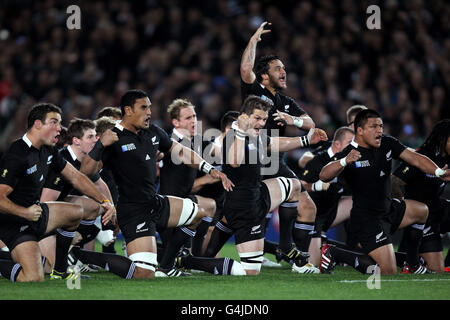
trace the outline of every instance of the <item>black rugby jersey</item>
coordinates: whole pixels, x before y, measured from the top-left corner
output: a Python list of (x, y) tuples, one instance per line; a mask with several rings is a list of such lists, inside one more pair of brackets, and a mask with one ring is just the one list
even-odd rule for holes
[[(402, 180), (406, 183), (404, 197), (407, 199), (412, 199), (427, 204), (431, 211), (436, 208), (439, 208), (440, 204), (439, 198), (444, 191), (447, 182), (433, 175), (424, 173), (423, 171), (402, 161), (393, 174)], [(441, 168), (446, 164), (450, 167), (450, 156), (443, 157), (439, 154), (423, 148), (416, 151), (428, 157)]]
[(234, 168), (228, 164), (228, 154), (237, 132), (231, 128), (227, 133), (223, 141), (222, 148), (222, 160), (223, 158), (222, 170), (234, 184), (233, 191), (226, 193), (226, 206), (234, 208), (247, 208), (252, 205), (259, 199), (261, 182), (262, 181), (261, 170), (267, 156), (266, 148), (269, 144), (270, 138), (261, 134), (256, 137), (248, 136), (245, 137), (245, 155), (242, 164), (238, 167)]
[[(83, 195), (78, 190), (74, 188), (70, 182), (63, 178), (61, 174), (54, 171), (55, 170), (50, 170), (47, 178), (43, 187), (54, 190), (61, 192), (61, 193), (57, 200), (60, 201), (68, 195)], [(60, 155), (68, 162), (72, 164), (79, 171), (81, 167), (81, 162), (77, 159), (75, 154), (73, 151), (71, 146), (67, 146), (59, 151)], [(91, 181), (95, 183), (100, 177), (98, 173), (97, 173), (90, 177)]]
[[(191, 192), (192, 187), (197, 176), (198, 170), (183, 163), (177, 164), (174, 163), (171, 158), (171, 154), (165, 154), (163, 160), (163, 165), (160, 169), (160, 182), (159, 193), (165, 195), (169, 195), (181, 197), (183, 198), (188, 196)], [(203, 144), (201, 136), (197, 136), (191, 141), (183, 137), (175, 128), (171, 137), (184, 146), (193, 150), (201, 156), (202, 156)]]
[(39, 150), (34, 147), (26, 135), (19, 139), (14, 141), (2, 158), (0, 164), (0, 184), (4, 184), (13, 188), (13, 191), (9, 194), (8, 198), (16, 204), (24, 207), (28, 207), (37, 202), (40, 198), (41, 192), (50, 169), (58, 173), (64, 169), (67, 163), (65, 159), (60, 155), (56, 147), (47, 146), (43, 145)]
[(360, 152), (361, 158), (357, 161), (346, 166), (341, 174), (351, 191), (353, 198), (353, 206), (352, 213), (358, 214), (365, 213), (375, 216), (380, 216), (384, 214), (389, 210), (391, 202), (391, 181), (392, 159), (398, 159), (400, 155), (406, 148), (402, 143), (395, 138), (388, 135), (382, 135), (380, 148), (365, 148), (360, 146), (353, 140), (342, 152), (336, 154), (336, 158), (339, 159), (346, 157), (353, 148)]
[(151, 124), (148, 129), (142, 129), (136, 134), (126, 129), (118, 123), (112, 130), (118, 135), (119, 140), (104, 149), (102, 159), (105, 168), (111, 170), (119, 191), (119, 203), (149, 203), (156, 193), (156, 188), (155, 184), (157, 172), (156, 163), (156, 154), (158, 150), (165, 153), (168, 152), (172, 145), (172, 141), (166, 132), (158, 126)]
[[(259, 97), (263, 100), (269, 103), (272, 107), (269, 112), (267, 121), (264, 128), (267, 130), (267, 135), (272, 136), (271, 130), (274, 129), (279, 130), (277, 134), (280, 137), (285, 136), (286, 126), (284, 122), (279, 120), (275, 121), (273, 115), (277, 110), (297, 117), (307, 113), (292, 99), (280, 92), (278, 92), (274, 95), (264, 86), (255, 80), (252, 84), (247, 84), (241, 78), (241, 96), (243, 101), (250, 95), (255, 95)], [(278, 156), (281, 164), (285, 164), (285, 152), (279, 152)], [(285, 125), (279, 125), (279, 123), (283, 123)]]

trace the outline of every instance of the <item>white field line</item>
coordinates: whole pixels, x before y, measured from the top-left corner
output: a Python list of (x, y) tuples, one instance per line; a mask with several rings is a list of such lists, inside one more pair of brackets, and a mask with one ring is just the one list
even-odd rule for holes
[[(444, 278), (446, 279), (380, 279), (380, 281), (385, 282), (408, 282), (412, 281), (419, 282), (427, 282), (446, 281), (450, 281), (450, 279)], [(336, 282), (345, 283), (356, 283), (367, 282), (367, 280), (341, 280)]]

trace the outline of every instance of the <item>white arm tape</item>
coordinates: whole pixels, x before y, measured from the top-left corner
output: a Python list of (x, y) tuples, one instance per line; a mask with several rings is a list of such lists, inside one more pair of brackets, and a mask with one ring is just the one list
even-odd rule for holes
[(199, 164), (199, 170), (204, 172), (205, 173), (209, 174), (214, 167), (210, 164), (204, 160)]
[(346, 158), (346, 157), (342, 158), (341, 157), (340, 162), (341, 166), (344, 167), (347, 165)]
[(437, 168), (435, 171), (435, 175), (436, 177), (440, 177), (445, 174), (445, 170), (441, 169), (442, 168)]
[(302, 119), (304, 118), (298, 117), (293, 117), (293, 125), (299, 128), (302, 128), (304, 120)]
[(318, 180), (318, 181), (312, 184), (312, 191), (322, 191), (323, 189), (323, 182), (320, 180)]

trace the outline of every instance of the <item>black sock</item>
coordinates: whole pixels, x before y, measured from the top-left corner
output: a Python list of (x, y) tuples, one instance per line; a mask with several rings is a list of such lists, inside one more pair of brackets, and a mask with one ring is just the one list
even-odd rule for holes
[(333, 246), (330, 248), (330, 252), (331, 256), (336, 263), (340, 263), (341, 262), (345, 263), (354, 268), (363, 274), (371, 273), (371, 270), (367, 270), (371, 266), (376, 265), (376, 262), (369, 256), (365, 254), (348, 250)]
[(172, 235), (164, 250), (164, 252), (159, 266), (163, 269), (171, 269), (174, 265), (176, 257), (180, 249), (186, 241), (186, 240), (195, 236), (195, 230), (190, 229), (184, 226), (180, 227), (174, 228)]
[(15, 282), (19, 273), (22, 268), (21, 265), (11, 260), (8, 260), (0, 259), (0, 275), (7, 279), (8, 279), (12, 282)]
[(406, 261), (410, 267), (415, 266), (419, 263), (419, 248), (423, 235), (424, 224), (414, 224), (407, 227), (404, 232), (404, 235), (406, 243)]
[(100, 230), (95, 224), (94, 225), (95, 220), (81, 220), (79, 225), (77, 229), (77, 232), (82, 236), (82, 240), (76, 244), (79, 245), (77, 246), (83, 247), (83, 245), (95, 239)]
[(72, 247), (71, 253), (84, 264), (92, 264), (98, 266), (107, 270), (123, 278), (128, 279), (132, 278), (134, 272), (135, 266), (132, 260), (126, 257), (120, 255), (107, 253), (103, 253), (97, 252), (81, 249), (78, 247)]
[(212, 274), (221, 275), (227, 275), (231, 274), (233, 260), (229, 258), (211, 258), (203, 257), (187, 256), (182, 258), (182, 267), (189, 269), (204, 271)]
[(103, 246), (102, 244), (102, 252), (105, 253), (110, 253), (115, 254), (117, 253), (115, 249), (115, 241), (113, 242), (108, 246)]
[(57, 229), (56, 236), (56, 242), (55, 263), (53, 269), (59, 272), (66, 272), (68, 265), (67, 257), (69, 249), (75, 235), (75, 231), (69, 231), (62, 229)]
[(216, 224), (211, 234), (210, 240), (203, 256), (212, 258), (216, 256), (217, 254), (222, 248), (226, 242), (230, 239), (233, 234), (232, 230), (228, 226), (225, 222), (220, 221), (216, 223)]
[(278, 244), (274, 242), (264, 239), (264, 253), (269, 253), (275, 255), (276, 253), (276, 249), (278, 248)]
[(12, 260), (11, 253), (8, 251), (4, 251), (0, 250), (0, 259), (8, 260)]
[(293, 228), (297, 215), (297, 206), (293, 207), (286, 207), (280, 206), (278, 210), (279, 220), (279, 246), (282, 251), (287, 251), (291, 249), (291, 235), (293, 235)]
[(202, 256), (202, 248), (204, 240), (211, 222), (212, 218), (208, 217), (204, 217), (206, 218), (203, 218), (200, 224), (197, 228), (196, 230), (196, 234), (192, 240), (192, 254), (195, 256)]
[(404, 261), (405, 263), (406, 259), (407, 254), (403, 252), (395, 252), (396, 262), (397, 266), (401, 268), (404, 266)]
[(301, 222), (297, 221), (294, 226), (293, 233), (294, 242), (295, 242), (297, 249), (301, 251), (302, 252), (308, 252), (310, 243), (311, 241), (311, 237), (314, 231), (314, 222)]

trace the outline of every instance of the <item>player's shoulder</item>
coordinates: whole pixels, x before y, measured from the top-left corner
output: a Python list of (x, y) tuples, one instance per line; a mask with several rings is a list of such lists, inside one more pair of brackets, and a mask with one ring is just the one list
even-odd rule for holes
[(25, 159), (30, 152), (31, 144), (29, 144), (22, 138), (21, 138), (12, 142), (10, 146), (4, 154), (4, 156), (15, 156), (22, 159)]

